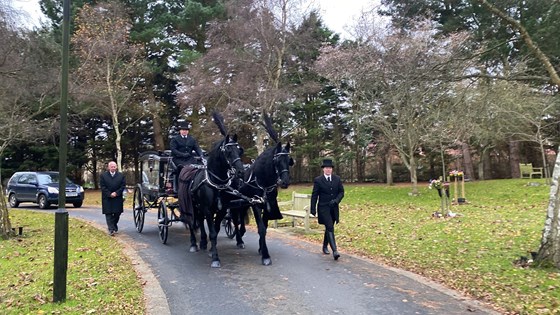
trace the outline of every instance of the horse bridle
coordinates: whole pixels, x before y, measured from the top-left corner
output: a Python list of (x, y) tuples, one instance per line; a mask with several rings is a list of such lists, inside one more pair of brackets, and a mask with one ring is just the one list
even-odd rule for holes
[[(275, 189), (276, 189), (277, 183), (275, 183), (272, 185), (267, 187), (263, 187), (258, 183), (258, 179), (254, 174), (252, 171), (249, 177), (249, 178), (245, 184), (261, 190), (263, 191), (263, 195), (265, 195), (271, 192)], [(288, 168), (278, 171), (277, 164), (278, 158), (281, 156), (285, 155), (289, 156), (289, 153), (285, 152), (274, 153), (276, 154), (273, 157), (274, 166), (277, 177), (279, 179), (284, 172), (289, 172)], [(254, 185), (250, 184), (254, 181)]]
[(277, 175), (278, 178), (280, 178), (283, 173), (288, 172), (289, 174), (289, 166), (279, 172), (277, 166), (277, 162), (279, 157), (284, 155), (289, 156), (289, 153), (287, 152), (278, 152), (280, 153), (276, 153), (273, 158), (273, 162), (275, 163), (275, 171)]
[[(228, 146), (235, 146), (239, 147), (239, 144), (236, 142), (231, 142), (225, 143), (225, 140), (224, 142), (220, 147), (221, 152), (223, 152), (225, 153), (227, 145)], [(234, 168), (234, 166), (233, 166), (236, 162), (241, 160), (241, 158), (240, 156), (230, 163), (226, 155), (226, 161), (231, 168)], [(225, 154), (224, 155), (225, 157)]]

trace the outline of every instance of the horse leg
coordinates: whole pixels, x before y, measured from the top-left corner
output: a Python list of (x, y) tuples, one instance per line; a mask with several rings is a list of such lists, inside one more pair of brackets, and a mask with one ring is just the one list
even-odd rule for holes
[(190, 225), (188, 225), (190, 236), (191, 245), (189, 249), (189, 252), (193, 253), (198, 251), (199, 249), (197, 245), (196, 236), (196, 232), (194, 228)]
[(204, 223), (204, 219), (201, 219), (199, 224), (200, 234), (200, 249), (203, 250), (207, 250), (208, 242), (208, 237)]
[(244, 217), (243, 213), (247, 213), (246, 212), (245, 208), (240, 211), (232, 216), (233, 221), (235, 229), (234, 234), (236, 238), (237, 247), (241, 249), (245, 249), (245, 245), (244, 242), (242, 238), (245, 233), (245, 230)]
[(261, 255), (262, 264), (266, 266), (271, 265), (272, 263), (271, 257), (270, 257), (266, 243), (267, 221), (266, 224), (263, 220), (262, 215), (263, 210), (259, 207), (253, 207), (254, 214), (257, 225), (259, 237), (259, 252)]
[(211, 244), (210, 252), (211, 254), (212, 259), (211, 266), (213, 268), (220, 268), (221, 266), (220, 260), (218, 255), (217, 246), (217, 235), (218, 233), (216, 232), (215, 225), (221, 223), (218, 220), (216, 224), (212, 224), (212, 223), (207, 221), (207, 223), (209, 231), (209, 236)]

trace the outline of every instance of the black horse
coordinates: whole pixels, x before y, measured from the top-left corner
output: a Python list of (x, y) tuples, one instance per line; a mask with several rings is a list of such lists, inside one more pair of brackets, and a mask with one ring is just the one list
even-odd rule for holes
[[(285, 188), (289, 187), (290, 180), (289, 167), (293, 165), (294, 161), (290, 156), (290, 143), (288, 142), (284, 147), (279, 140), (276, 133), (273, 128), (268, 116), (265, 115), (265, 128), (271, 137), (276, 143), (276, 145), (267, 149), (261, 154), (257, 158), (245, 174), (245, 180), (239, 190), (244, 196), (253, 197), (263, 201), (250, 204), (253, 211), (259, 234), (259, 252), (262, 256), (262, 265), (269, 265), (272, 263), (266, 242), (266, 234), (269, 220), (282, 219), (277, 200), (278, 190), (278, 186)], [(235, 228), (235, 234), (238, 248), (244, 248), (244, 243), (242, 238), (245, 232), (245, 218), (250, 205), (234, 208), (232, 204), (231, 213)]]
[(211, 267), (216, 268), (221, 266), (217, 250), (217, 236), (221, 221), (226, 214), (225, 207), (230, 197), (224, 191), (232, 190), (231, 185), (237, 179), (243, 178), (244, 167), (241, 158), (243, 150), (237, 142), (237, 135), (232, 136), (228, 135), (223, 124), (222, 116), (214, 113), (214, 121), (218, 126), (224, 138), (215, 144), (209, 153), (206, 168), (201, 168), (197, 170), (187, 191), (179, 191), (180, 203), (182, 198), (188, 198), (187, 194), (191, 194), (194, 213), (194, 221), (187, 224), (189, 228), (191, 236), (191, 243), (190, 252), (198, 251), (195, 232), (196, 228), (200, 228), (201, 240), (201, 248), (205, 249), (207, 245), (207, 237), (204, 225), (205, 220), (209, 231), (209, 235), (211, 246), (210, 250), (212, 258)]

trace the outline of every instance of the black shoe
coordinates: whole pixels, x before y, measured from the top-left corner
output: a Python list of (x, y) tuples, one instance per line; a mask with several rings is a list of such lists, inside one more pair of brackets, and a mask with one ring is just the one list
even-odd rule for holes
[(339, 256), (340, 258), (340, 253), (339, 255), (338, 251), (333, 251), (333, 254), (334, 260), (338, 260)]
[(327, 247), (323, 247), (322, 250), (323, 254), (327, 255), (331, 254), (330, 253)]
[(336, 244), (334, 232), (327, 232), (328, 241), (330, 245), (333, 252), (333, 254), (334, 260), (338, 260), (338, 259), (340, 256), (340, 254), (338, 253)]

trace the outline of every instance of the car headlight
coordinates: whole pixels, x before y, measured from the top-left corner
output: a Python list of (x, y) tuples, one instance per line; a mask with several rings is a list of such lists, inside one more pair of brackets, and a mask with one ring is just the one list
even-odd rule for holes
[(83, 193), (84, 192), (84, 188), (82, 186), (78, 186), (77, 190), (79, 194), (80, 193)]
[(48, 187), (47, 190), (49, 193), (58, 194), (59, 190), (56, 188), (52, 187)]

